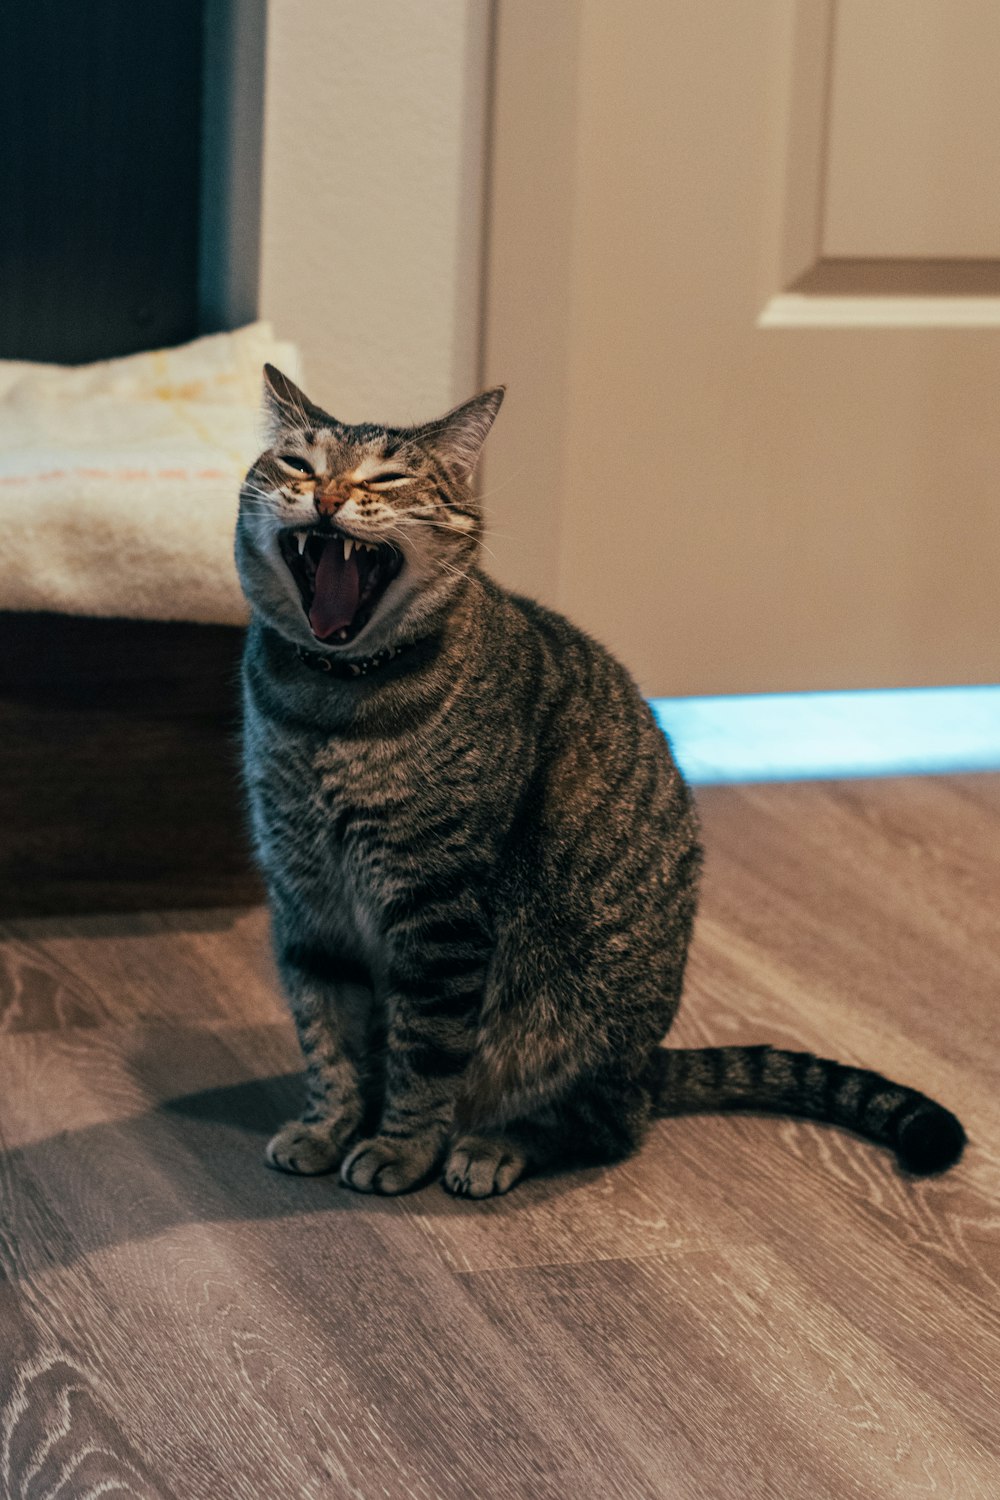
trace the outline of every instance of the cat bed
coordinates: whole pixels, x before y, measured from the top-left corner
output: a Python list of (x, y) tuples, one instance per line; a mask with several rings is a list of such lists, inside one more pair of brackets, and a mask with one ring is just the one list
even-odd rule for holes
[(229, 624), (245, 623), (246, 609), (231, 558), (239, 482), (263, 445), (259, 421), (261, 366), (268, 360), (298, 379), (299, 357), (294, 345), (275, 340), (269, 323), (260, 322), (231, 333), (205, 337), (187, 345), (73, 368), (0, 360), (0, 610)]
[(235, 905), (260, 899), (260, 884), (251, 864), (238, 778), (238, 666), (246, 611), (231, 558), (239, 482), (263, 444), (258, 425), (262, 364), (268, 360), (293, 373), (299, 364), (295, 346), (276, 341), (266, 322), (178, 347), (75, 368), (0, 361), (0, 822), (0, 918)]

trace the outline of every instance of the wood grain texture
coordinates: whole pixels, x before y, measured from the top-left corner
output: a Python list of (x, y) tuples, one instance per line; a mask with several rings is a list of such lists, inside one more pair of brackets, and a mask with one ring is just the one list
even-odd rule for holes
[(274, 981), (263, 909), (8, 921), (0, 938), (0, 1500), (114, 1494), (195, 1500), (225, 1497), (618, 1497), (622, 1500), (835, 1500), (875, 1496), (991, 1500), (1000, 1490), (1000, 1063), (993, 1025), (1000, 972), (1000, 776), (713, 789), (700, 796), (708, 852), (704, 898), (676, 1042), (774, 1039), (884, 1069), (955, 1106), (971, 1133), (966, 1159), (941, 1180), (906, 1180), (887, 1154), (832, 1128), (749, 1116), (663, 1120), (636, 1159), (617, 1167), (527, 1182), (504, 1200), (458, 1203), (433, 1186), (402, 1200), (359, 1198), (326, 1179), (292, 1179), (263, 1168), (263, 1142), (298, 1102), (300, 1057)]
[(244, 632), (234, 627), (0, 611), (0, 916), (218, 906), (260, 899), (261, 887), (250, 863), (238, 773), (238, 670)]

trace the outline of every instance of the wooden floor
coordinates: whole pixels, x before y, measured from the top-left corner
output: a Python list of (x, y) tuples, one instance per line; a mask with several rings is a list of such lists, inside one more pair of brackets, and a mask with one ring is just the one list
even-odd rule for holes
[(704, 901), (677, 1043), (769, 1040), (880, 1068), (937, 1096), (960, 1113), (972, 1139), (964, 1162), (941, 1180), (905, 1181), (887, 1155), (832, 1129), (757, 1117), (662, 1121), (637, 1159), (621, 1167), (526, 1184), (502, 1201), (452, 1201), (435, 1185), (400, 1201), (357, 1197), (328, 1179), (291, 1180), (263, 1167), (267, 1134), (296, 1107), (298, 1055), (269, 962), (262, 910), (25, 921), (2, 929), (0, 1071), (0, 1498), (171, 1497), (177, 1500), (506, 1497), (826, 1500), (831, 1497), (998, 1497), (1000, 1485), (1000, 776), (708, 789), (700, 795), (708, 852)]

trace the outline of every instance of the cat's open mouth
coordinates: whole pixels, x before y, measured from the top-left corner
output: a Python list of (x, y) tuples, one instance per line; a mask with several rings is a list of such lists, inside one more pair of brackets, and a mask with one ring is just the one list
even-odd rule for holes
[(306, 530), (283, 529), (278, 539), (282, 556), (296, 583), (313, 635), (322, 642), (340, 644), (352, 640), (370, 620), (389, 583), (398, 575), (403, 561), (401, 552), (393, 546), (360, 542), (333, 527), (323, 527)]

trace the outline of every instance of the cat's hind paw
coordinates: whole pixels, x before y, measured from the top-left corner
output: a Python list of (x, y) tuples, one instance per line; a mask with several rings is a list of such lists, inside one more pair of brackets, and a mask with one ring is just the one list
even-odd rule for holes
[(526, 1157), (514, 1143), (503, 1138), (477, 1137), (461, 1137), (452, 1147), (445, 1166), (442, 1180), (446, 1190), (455, 1195), (473, 1198), (482, 1198), (507, 1192), (522, 1177), (527, 1165)]
[(339, 1165), (344, 1153), (344, 1136), (342, 1131), (326, 1122), (313, 1123), (294, 1120), (287, 1123), (275, 1134), (266, 1147), (265, 1156), (269, 1165), (279, 1170), (300, 1175), (316, 1175), (332, 1171)]

